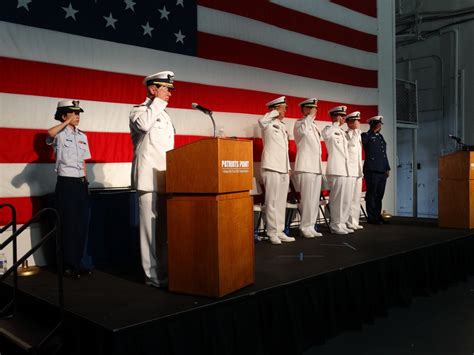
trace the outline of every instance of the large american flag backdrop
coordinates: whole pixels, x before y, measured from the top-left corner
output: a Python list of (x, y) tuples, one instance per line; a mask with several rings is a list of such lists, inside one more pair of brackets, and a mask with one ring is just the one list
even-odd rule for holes
[[(262, 146), (257, 120), (266, 111), (265, 102), (285, 94), (289, 103), (286, 122), (290, 134), (291, 160), (294, 161), (296, 150), (292, 133), (294, 120), (301, 116), (297, 104), (307, 97), (319, 97), (318, 123), (322, 129), (329, 121), (327, 110), (332, 106), (346, 104), (349, 111), (361, 110), (363, 121), (378, 113), (377, 0), (275, 0), (271, 1), (255, 0), (223, 1), (219, 0), (1, 0), (0, 5), (0, 170), (0, 203), (11, 203), (17, 207), (19, 223), (26, 222), (40, 206), (41, 197), (54, 191), (55, 180), (53, 151), (44, 144), (46, 129), (54, 125), (53, 116), (58, 99), (78, 98), (86, 112), (82, 114), (80, 128), (87, 132), (93, 157), (88, 166), (91, 187), (129, 187), (132, 149), (128, 125), (128, 114), (132, 105), (144, 101), (143, 76), (162, 70), (173, 70), (176, 75), (176, 86), (168, 110), (176, 128), (176, 147), (212, 134), (212, 124), (202, 113), (191, 108), (191, 103), (196, 102), (213, 110), (217, 128), (224, 130), (226, 136), (253, 138), (255, 169), (257, 176)], [(8, 221), (8, 213), (0, 212), (0, 225)]]

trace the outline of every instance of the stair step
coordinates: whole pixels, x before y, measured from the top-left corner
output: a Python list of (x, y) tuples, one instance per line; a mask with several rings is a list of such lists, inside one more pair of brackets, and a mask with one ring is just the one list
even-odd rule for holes
[(15, 347), (25, 352), (29, 352), (36, 348), (41, 342), (51, 331), (54, 327), (54, 322), (53, 325), (51, 319), (38, 319), (31, 315), (30, 312), (27, 313), (17, 310), (14, 316), (4, 319), (0, 319), (0, 344), (4, 343), (9, 345), (10, 348)]

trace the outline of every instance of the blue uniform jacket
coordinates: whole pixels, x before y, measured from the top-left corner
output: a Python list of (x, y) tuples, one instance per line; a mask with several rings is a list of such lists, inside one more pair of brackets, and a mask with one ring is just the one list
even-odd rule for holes
[(361, 138), (365, 153), (365, 159), (363, 168), (364, 172), (377, 172), (384, 173), (390, 170), (390, 166), (387, 158), (386, 143), (383, 137), (380, 133), (375, 133), (370, 130), (368, 132), (362, 133)]

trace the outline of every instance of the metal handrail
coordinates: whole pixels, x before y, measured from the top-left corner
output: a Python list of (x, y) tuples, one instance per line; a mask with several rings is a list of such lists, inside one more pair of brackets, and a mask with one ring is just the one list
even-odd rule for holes
[[(37, 213), (27, 222), (17, 230), (4, 242), (0, 244), (0, 250), (3, 250), (11, 241), (16, 248), (16, 243), (17, 237), (33, 223), (35, 223), (44, 213), (52, 212), (55, 220), (54, 226), (50, 231), (43, 236), (39, 242), (35, 245), (24, 255), (19, 260), (15, 260), (17, 256), (14, 256), (14, 263), (0, 278), (0, 282), (1, 282), (12, 273), (14, 274), (14, 283), (17, 288), (17, 268), (42, 246), (55, 235), (56, 243), (57, 272), (58, 278), (58, 302), (60, 310), (60, 324), (62, 323), (64, 316), (64, 301), (63, 278), (63, 266), (62, 257), (61, 238), (59, 226), (60, 224), (60, 217), (58, 211), (52, 208), (44, 208)], [(10, 303), (1, 311), (3, 312), (12, 305)], [(7, 206), (11, 206), (13, 212), (14, 210), (13, 206), (7, 204)], [(8, 228), (2, 228), (2, 232)], [(0, 205), (0, 207), (4, 207), (6, 205)], [(15, 225), (16, 223), (16, 213), (15, 215)], [(14, 297), (17, 296), (15, 292)]]
[[(4, 232), (9, 228), (12, 227), (12, 233), (15, 233), (17, 230), (17, 217), (16, 210), (14, 206), (10, 204), (1, 204), (0, 209), (5, 208), (10, 208), (11, 212), (11, 221), (4, 226), (0, 230), (0, 234)], [(4, 314), (5, 311), (11, 307), (15, 307), (18, 287), (17, 269), (15, 269), (13, 273), (14, 278), (13, 297), (12, 301), (10, 302), (1, 310), (0, 315)], [(17, 263), (17, 242), (16, 237), (13, 241), (13, 252), (12, 250), (13, 258), (13, 264)], [(6, 241), (0, 245), (0, 250), (3, 250), (7, 243)]]

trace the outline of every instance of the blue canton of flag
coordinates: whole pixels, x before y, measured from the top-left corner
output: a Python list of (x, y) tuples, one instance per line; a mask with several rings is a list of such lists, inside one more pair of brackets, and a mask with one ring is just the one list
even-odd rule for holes
[(197, 13), (197, 6), (195, 1), (191, 0), (119, 0), (1, 0), (0, 5), (0, 20), (30, 26), (37, 27), (89, 37), (115, 42), (188, 55), (196, 55)]

